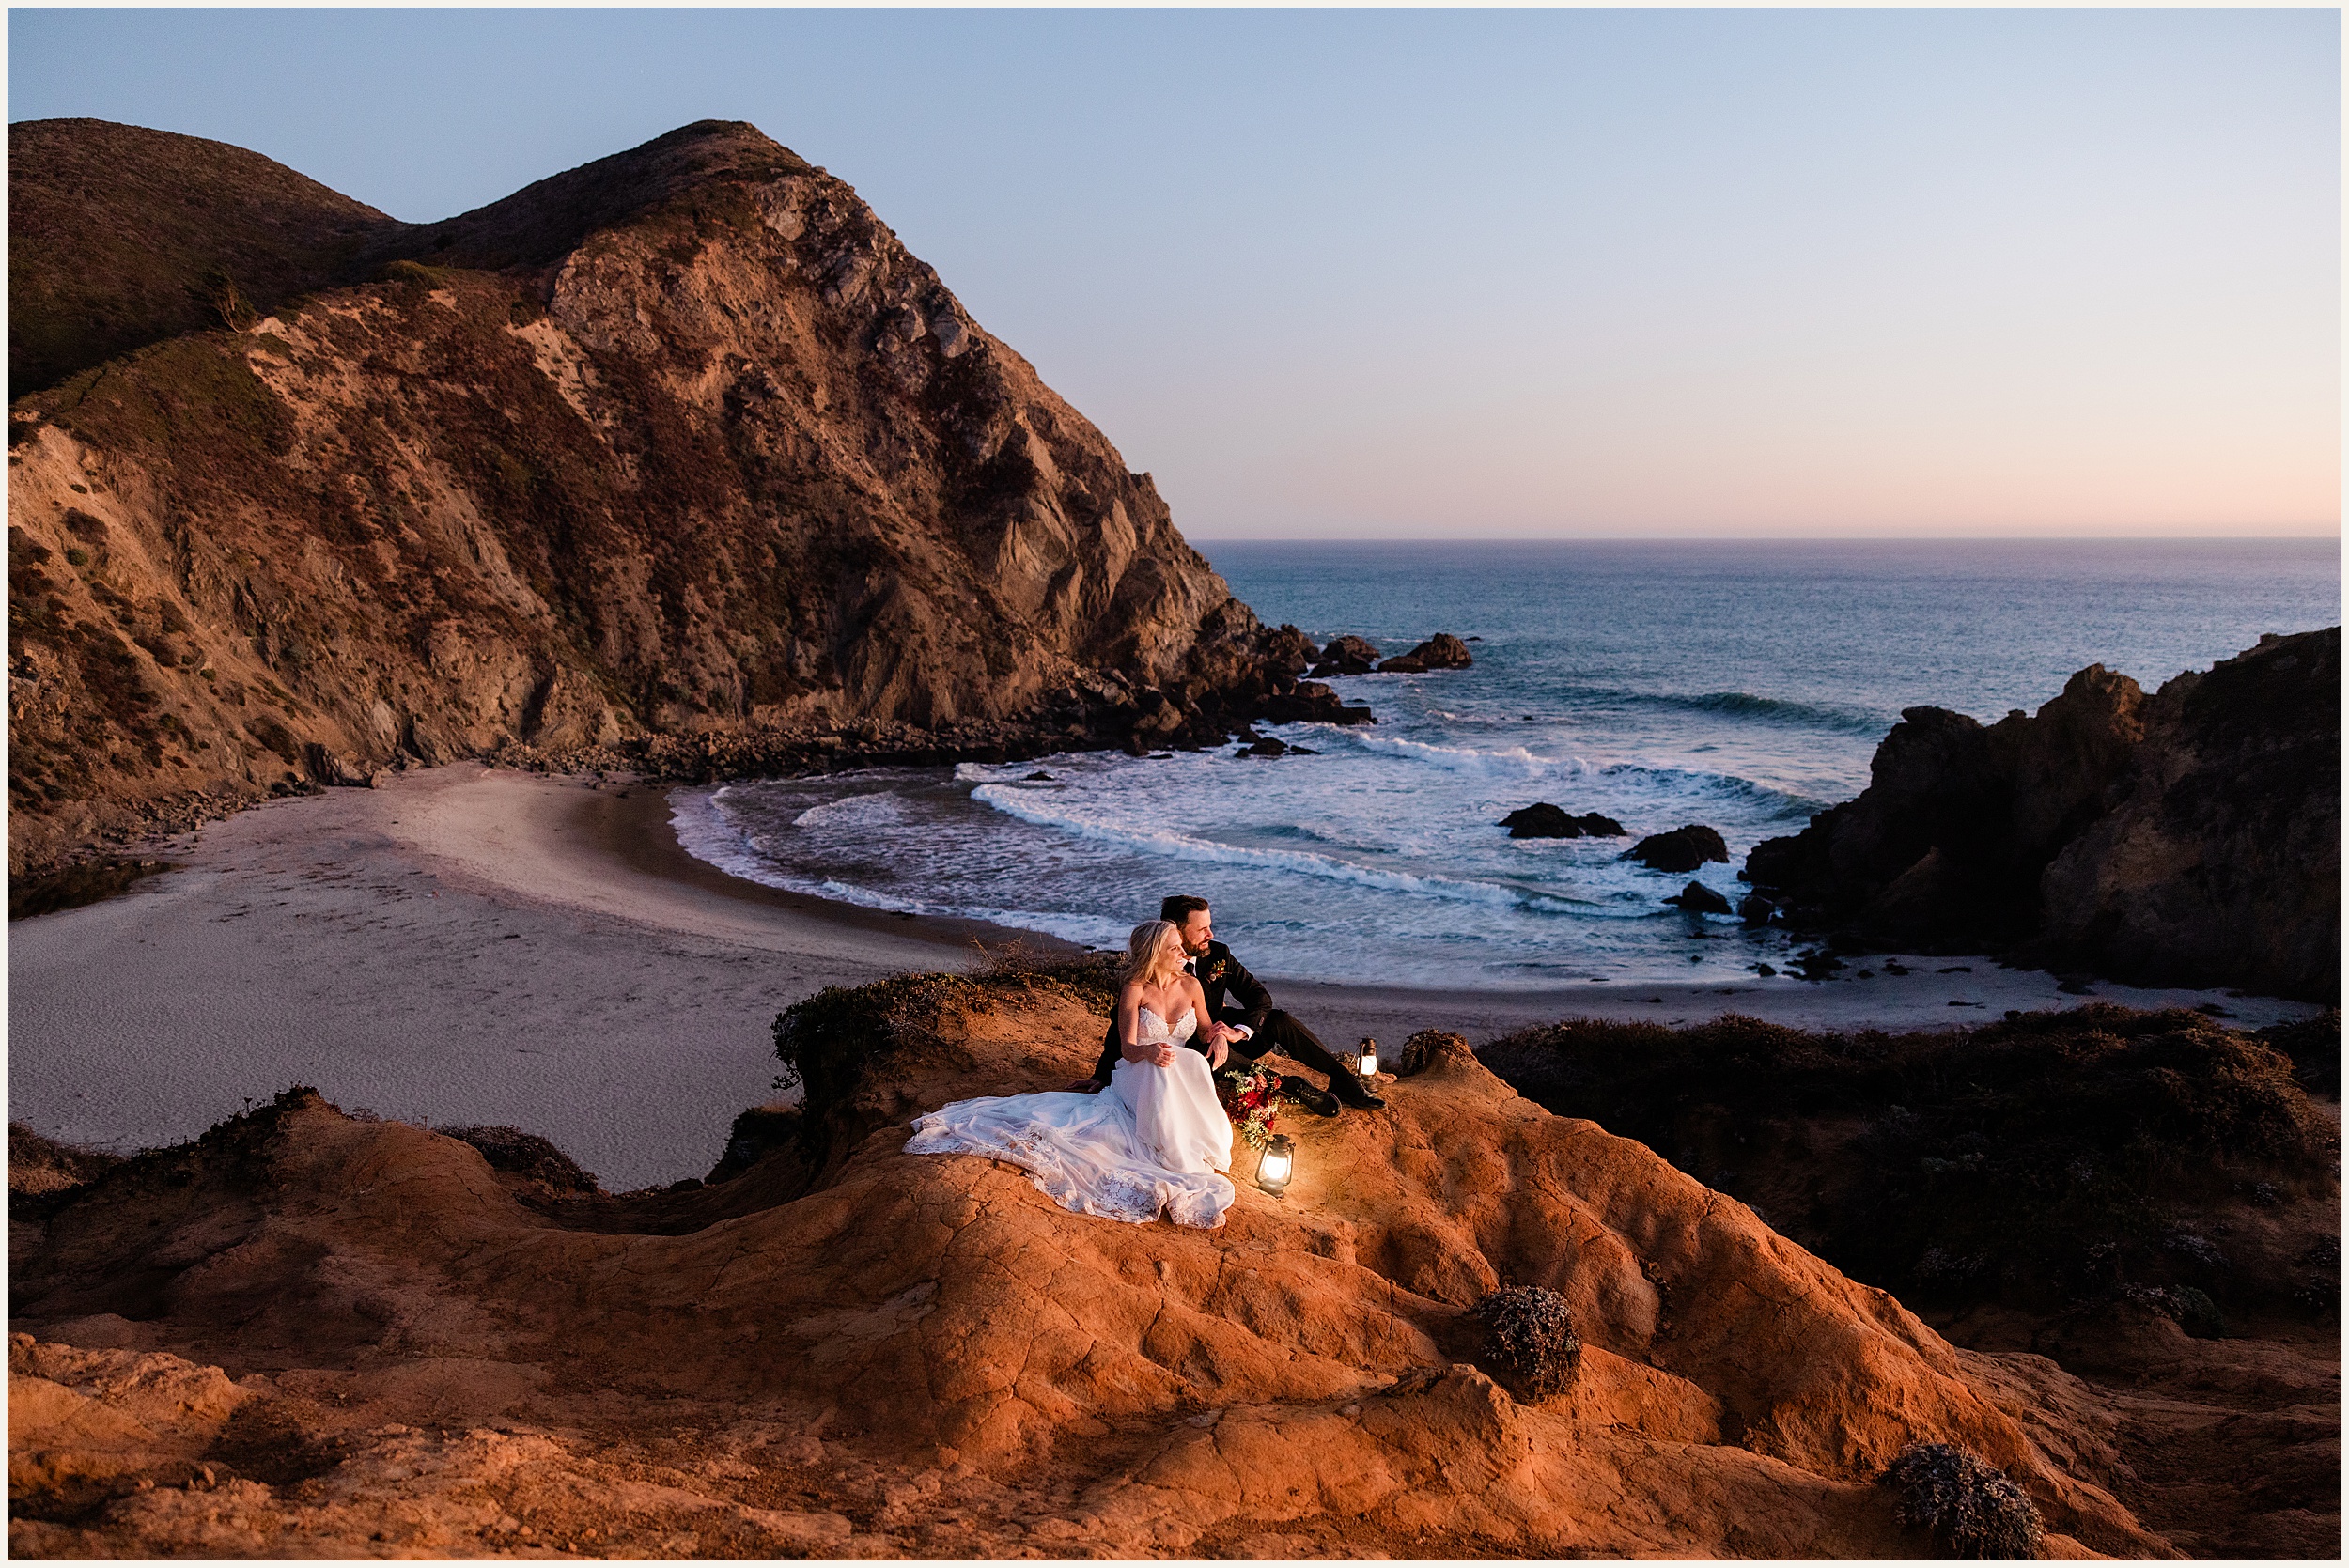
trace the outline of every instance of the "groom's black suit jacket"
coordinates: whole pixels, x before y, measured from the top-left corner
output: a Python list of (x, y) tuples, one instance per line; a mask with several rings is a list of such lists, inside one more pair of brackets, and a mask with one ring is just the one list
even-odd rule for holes
[[(1260, 1030), (1273, 1006), (1268, 990), (1219, 941), (1210, 942), (1207, 953), (1190, 965), (1206, 997), (1209, 1019)], [(1112, 1017), (1094, 1078), (1107, 1085), (1122, 1053), (1116, 1022)], [(1206, 1049), (1195, 1032), (1187, 1046), (1206, 1055)]]

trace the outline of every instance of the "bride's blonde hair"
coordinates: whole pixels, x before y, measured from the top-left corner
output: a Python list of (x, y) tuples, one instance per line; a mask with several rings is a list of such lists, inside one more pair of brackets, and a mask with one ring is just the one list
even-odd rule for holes
[[(1174, 923), (1162, 920), (1151, 920), (1137, 925), (1129, 935), (1126, 959), (1120, 973), (1121, 983), (1139, 979), (1148, 983), (1158, 981), (1158, 955), (1167, 936), (1178, 932)], [(1181, 962), (1178, 957), (1170, 968), (1179, 971)]]

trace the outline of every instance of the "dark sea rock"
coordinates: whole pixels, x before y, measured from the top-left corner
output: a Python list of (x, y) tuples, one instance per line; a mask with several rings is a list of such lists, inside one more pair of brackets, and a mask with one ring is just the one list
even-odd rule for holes
[(1692, 913), (1730, 914), (1734, 912), (1732, 904), (1724, 895), (1694, 880), (1687, 884), (1681, 893), (1666, 899), (1666, 903), (1675, 905)]
[(1310, 673), (1315, 678), (1336, 675), (1357, 675), (1370, 673), (1376, 668), (1379, 655), (1376, 646), (1363, 638), (1346, 633), (1332, 640), (1321, 650), (1321, 662), (1314, 666)]
[(1268, 737), (1260, 738), (1243, 749), (1239, 754), (1268, 758), (1278, 757), (1287, 753), (1290, 749), (1284, 742), (1276, 737)]
[(2133, 680), (2092, 664), (2033, 717), (2015, 711), (1991, 727), (1936, 707), (1909, 708), (1878, 749), (1867, 791), (1817, 815), (1801, 833), (1755, 846), (1745, 877), (1784, 908), (1791, 923), (1832, 930), (1850, 944), (1938, 952), (2009, 952), (2019, 962), (2081, 969), (2141, 984), (2231, 986), (2318, 1001), (2340, 996), (2340, 629), (2273, 638), (2205, 673), (2181, 675), (2148, 698)]
[(1672, 831), (1644, 837), (1622, 858), (1634, 860), (1658, 871), (1680, 873), (1695, 871), (1707, 862), (1728, 862), (1729, 856), (1724, 840), (1717, 830), (1702, 824), (1689, 824)]
[[(1239, 710), (1274, 723), (1311, 722), (1330, 722), (1346, 726), (1376, 723), (1375, 716), (1367, 706), (1345, 706), (1330, 687), (1318, 680), (1299, 680), (1284, 688), (1272, 686), (1251, 697)], [(1226, 704), (1223, 710), (1230, 711), (1233, 705)]]
[(1386, 660), (1377, 666), (1380, 673), (1422, 673), (1430, 670), (1469, 668), (1473, 660), (1465, 644), (1458, 637), (1447, 632), (1439, 632), (1406, 654)]
[(1512, 838), (1561, 838), (1626, 836), (1626, 831), (1620, 823), (1596, 812), (1575, 815), (1549, 802), (1539, 802), (1509, 813), (1497, 824), (1508, 828)]
[(1284, 623), (1276, 629), (1268, 629), (1261, 634), (1258, 645), (1260, 655), (1268, 663), (1285, 670), (1294, 675), (1303, 674), (1320, 660), (1321, 654), (1310, 639), (1294, 625)]

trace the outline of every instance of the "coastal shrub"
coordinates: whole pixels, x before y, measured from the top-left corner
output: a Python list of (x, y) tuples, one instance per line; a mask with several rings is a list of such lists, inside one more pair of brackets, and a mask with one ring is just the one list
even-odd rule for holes
[(1119, 957), (1109, 952), (1044, 953), (1023, 939), (1016, 939), (992, 949), (978, 943), (983, 957), (976, 976), (981, 984), (998, 988), (1049, 986), (1070, 990), (1103, 1009), (1113, 1006), (1119, 985)]
[(2170, 1317), (2191, 1337), (2215, 1339), (2226, 1337), (2223, 1313), (2208, 1294), (2195, 1287), (2180, 1285), (2159, 1286), (2131, 1283), (2122, 1287), (2122, 1297)]
[(1413, 1077), (1425, 1070), (1443, 1055), (1455, 1052), (1466, 1053), (1469, 1049), (1464, 1037), (1453, 1032), (1430, 1029), (1418, 1032), (1408, 1037), (1389, 1069), (1398, 1078)]
[(2257, 1037), (2293, 1060), (2295, 1078), (2309, 1092), (2338, 1101), (2341, 1095), (2342, 1052), (2340, 1011), (2337, 1007), (2314, 1018), (2273, 1026), (2259, 1032)]
[(589, 1196), (599, 1190), (595, 1174), (583, 1170), (550, 1141), (509, 1126), (464, 1126), (435, 1129), (443, 1135), (463, 1141), (479, 1151), (493, 1170), (544, 1185), (559, 1196)]
[(1560, 1392), (1572, 1386), (1578, 1373), (1582, 1345), (1573, 1327), (1565, 1299), (1556, 1292), (1540, 1286), (1507, 1287), (1486, 1296), (1471, 1311), (1486, 1327), (1482, 1355), (1515, 1389), (1535, 1399)]
[[(200, 451), (207, 456), (206, 473), (235, 473), (245, 494), (278, 484), (272, 459), (289, 451), (295, 428), (290, 410), (253, 371), (241, 353), (206, 337), (185, 337), (140, 349), (129, 362), (82, 373), (63, 385), (52, 420), (82, 440), (115, 450), (139, 447)], [(106, 391), (94, 396), (102, 379)]]
[(1965, 1448), (1951, 1444), (1913, 1443), (1906, 1447), (1879, 1479), (1897, 1492), (1897, 1514), (1902, 1525), (1928, 1529), (1954, 1558), (1969, 1560), (2031, 1559), (2035, 1557), (2045, 1531), (2037, 1509), (2026, 1492), (2005, 1473)]
[(800, 1107), (750, 1107), (738, 1114), (729, 1130), (728, 1141), (716, 1166), (705, 1180), (713, 1186), (728, 1181), (746, 1171), (770, 1153), (799, 1147), (802, 1141), (803, 1118)]
[(223, 327), (235, 332), (243, 332), (257, 318), (257, 310), (233, 276), (224, 271), (215, 269), (205, 272), (198, 279), (196, 289)]
[(431, 266), (406, 259), (388, 262), (379, 272), (379, 281), (428, 290), (443, 287), (449, 280), (449, 269)]
[(122, 1161), (122, 1156), (67, 1144), (41, 1135), (23, 1122), (10, 1121), (7, 1126), (8, 1191), (11, 1197), (66, 1191), (88, 1183)]

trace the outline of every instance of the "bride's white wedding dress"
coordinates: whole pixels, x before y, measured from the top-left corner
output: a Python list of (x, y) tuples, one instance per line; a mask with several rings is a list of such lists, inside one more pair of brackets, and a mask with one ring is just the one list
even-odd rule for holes
[(1229, 1169), (1233, 1130), (1215, 1093), (1206, 1058), (1183, 1045), (1196, 1030), (1196, 1014), (1188, 1010), (1173, 1030), (1153, 1009), (1142, 1007), (1137, 1019), (1142, 1044), (1167, 1042), (1176, 1047), (1171, 1066), (1119, 1060), (1110, 1088), (1098, 1093), (1043, 1093), (958, 1100), (916, 1120), (908, 1153), (973, 1153), (1016, 1163), (1029, 1172), (1034, 1186), (1065, 1208), (1098, 1217), (1146, 1224), (1163, 1213), (1179, 1225), (1217, 1228), (1237, 1193), (1221, 1172)]

